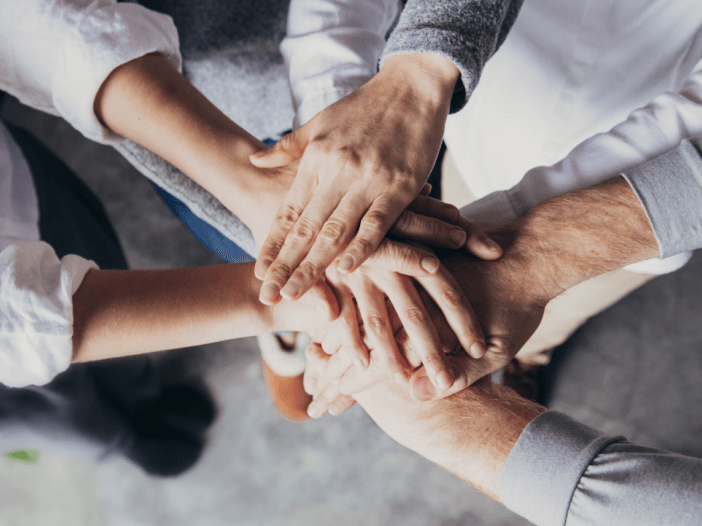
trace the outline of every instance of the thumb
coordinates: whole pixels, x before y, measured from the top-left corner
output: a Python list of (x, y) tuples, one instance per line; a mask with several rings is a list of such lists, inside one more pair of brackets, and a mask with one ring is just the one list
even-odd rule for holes
[(311, 125), (315, 118), (296, 130), (282, 137), (276, 144), (265, 150), (261, 150), (249, 156), (251, 163), (255, 166), (261, 168), (274, 168), (286, 165), (302, 156), (309, 142)]
[(322, 280), (318, 280), (312, 288), (308, 291), (299, 299), (300, 303), (314, 308), (324, 317), (326, 321), (331, 321), (337, 318), (339, 314), (339, 306), (336, 296), (326, 281)]

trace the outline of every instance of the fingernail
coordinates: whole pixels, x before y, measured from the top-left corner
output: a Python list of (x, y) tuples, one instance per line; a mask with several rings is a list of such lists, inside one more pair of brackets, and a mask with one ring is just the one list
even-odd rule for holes
[(493, 251), (501, 251), (501, 247), (496, 242), (491, 239), (487, 239), (486, 242), (487, 246)]
[(348, 273), (353, 268), (354, 264), (354, 257), (347, 253), (341, 261), (338, 266), (338, 270), (343, 273)]
[(436, 383), (440, 389), (445, 390), (449, 388), (453, 383), (453, 378), (451, 374), (447, 371), (442, 371), (444, 372), (439, 373), (435, 378)]
[(452, 242), (457, 246), (462, 246), (466, 242), (467, 236), (466, 232), (462, 229), (458, 228), (453, 228), (450, 232), (449, 236)]
[(434, 257), (426, 257), (421, 260), (421, 265), (424, 270), (432, 274), (438, 271), (440, 264), (438, 259)]
[(264, 155), (265, 152), (266, 154), (266, 150), (261, 150), (251, 154), (250, 153), (250, 158), (258, 158)]
[(259, 297), (260, 301), (265, 304), (272, 305), (278, 298), (279, 292), (279, 288), (277, 284), (270, 282), (268, 283), (264, 283), (261, 289)]
[(470, 352), (471, 356), (475, 358), (479, 358), (483, 356), (486, 351), (486, 347), (484, 342), (479, 341), (472, 344), (470, 348)]
[(409, 378), (406, 374), (407, 373), (397, 372), (394, 376), (394, 380), (398, 383), (403, 384), (407, 382)]
[(323, 414), (322, 408), (321, 408), (319, 404), (315, 404), (313, 401), (308, 407), (307, 411), (308, 415), (312, 418), (320, 418)]
[(328, 310), (327, 305), (324, 303), (317, 303), (315, 307), (318, 312), (322, 314), (327, 314)]
[(415, 397), (420, 400), (428, 400), (432, 398), (436, 395), (436, 389), (429, 380), (428, 376), (421, 376), (415, 383), (413, 392)]
[(296, 282), (291, 280), (287, 282), (287, 283), (280, 292), (281, 296), (288, 300), (292, 300), (296, 299), (300, 290), (300, 285)]

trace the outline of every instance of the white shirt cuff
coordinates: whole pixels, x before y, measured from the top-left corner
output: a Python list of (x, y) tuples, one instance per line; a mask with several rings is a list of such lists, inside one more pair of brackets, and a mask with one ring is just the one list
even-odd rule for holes
[(177, 30), (170, 17), (131, 3), (119, 3), (82, 11), (79, 15), (86, 19), (76, 21), (72, 31), (66, 31), (56, 58), (52, 79), (52, 94), (54, 107), (66, 120), (87, 137), (98, 142), (106, 143), (120, 141), (120, 137), (103, 126), (94, 114), (94, 100), (99, 89), (111, 72), (119, 66), (132, 60), (153, 52), (161, 53), (174, 68), (181, 72), (182, 66)]
[(22, 387), (28, 385), (44, 385), (69, 367), (72, 358), (73, 310), (72, 297), (89, 269), (98, 268), (95, 263), (75, 255), (67, 255), (60, 261), (51, 246), (44, 242), (39, 241), (10, 246), (0, 253), (0, 291), (2, 299), (0, 303), (0, 382), (10, 387)]

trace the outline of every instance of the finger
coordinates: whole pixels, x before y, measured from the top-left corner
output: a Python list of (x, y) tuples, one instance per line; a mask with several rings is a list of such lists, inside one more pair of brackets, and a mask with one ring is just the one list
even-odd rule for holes
[(375, 199), (361, 221), (358, 232), (344, 252), (338, 267), (339, 272), (350, 273), (357, 269), (377, 249), (384, 237), (400, 215), (409, 202), (400, 197), (384, 194)]
[(425, 401), (435, 399), (441, 399), (461, 391), (474, 383), (481, 378), (493, 372), (506, 365), (507, 361), (487, 358), (475, 359), (463, 353), (453, 356), (448, 356), (448, 361), (454, 372), (455, 378), (455, 382), (448, 390), (441, 392), (436, 390), (430, 381), (425, 370), (421, 368), (416, 371), (410, 381), (411, 389), (415, 397), (419, 400)]
[(301, 303), (312, 307), (325, 317), (327, 321), (335, 320), (339, 316), (340, 310), (337, 298), (328, 283), (322, 280), (318, 280), (300, 299)]
[[(354, 191), (350, 191), (344, 195), (339, 194), (333, 197), (321, 188), (308, 205), (299, 222), (305, 220), (310, 210), (309, 216), (315, 217), (314, 223), (309, 226), (319, 233), (314, 239), (302, 246), (293, 249), (293, 253), (306, 254), (303, 261), (297, 267), (281, 291), (281, 295), (287, 299), (296, 299), (313, 285), (332, 262), (349, 243), (362, 216), (367, 207), (364, 195)], [(286, 254), (285, 247), (280, 254), (279, 259), (283, 259)], [(297, 226), (291, 230), (290, 236), (294, 236)], [(335, 201), (339, 199), (337, 207)], [(318, 202), (326, 205), (317, 205)]]
[(347, 395), (340, 394), (330, 405), (328, 411), (332, 416), (337, 416), (343, 413), (349, 409), (355, 404), (355, 400), (351, 397)]
[(406, 382), (409, 376), (408, 366), (396, 345), (385, 302), (385, 295), (366, 276), (355, 276), (351, 286), (363, 320), (365, 330), (373, 350), (371, 361), (375, 360), (387, 374), (396, 381), (402, 383)]
[(425, 183), (420, 193), (421, 196), (427, 196), (431, 193), (432, 187), (432, 186), (429, 182)]
[(323, 391), (330, 382), (324, 375), (324, 370), (326, 369), (329, 356), (321, 350), (319, 344), (315, 343), (310, 343), (305, 350), (305, 354), (306, 366), (303, 378), (303, 387), (308, 394), (315, 395)]
[(502, 247), (487, 235), (481, 226), (474, 222), (461, 217), (459, 220), (459, 226), (467, 233), (467, 239), (465, 244), (465, 248), (474, 255), (485, 260), (495, 260), (502, 256), (503, 252)]
[(465, 246), (468, 238), (465, 230), (459, 227), (435, 218), (419, 214), (409, 210), (404, 210), (390, 230), (391, 234), (404, 238), (434, 246), (452, 249), (457, 249)]
[(262, 150), (250, 155), (249, 158), (253, 165), (262, 168), (271, 168), (280, 167), (286, 165), (302, 156), (309, 142), (312, 119), (306, 124), (294, 131), (284, 136), (274, 145), (268, 149)]
[(463, 348), (474, 358), (480, 358), (486, 351), (485, 337), (471, 305), (467, 297), (458, 283), (445, 267), (441, 266), (436, 275), (429, 277), (417, 277), (416, 279), (429, 294), (441, 310), (449, 325), (456, 335)]
[(307, 410), (308, 414), (311, 418), (319, 418), (326, 413), (331, 405), (340, 395), (337, 384), (330, 383), (323, 391), (315, 396), (314, 397)]
[(428, 195), (419, 195), (407, 208), (415, 213), (435, 218), (441, 221), (457, 225), (461, 218), (460, 212), (456, 206), (430, 197)]
[[(367, 367), (370, 362), (370, 358), (368, 350), (361, 337), (359, 326), (359, 318), (357, 315), (357, 308), (352, 292), (345, 283), (336, 283), (337, 296), (340, 306), (340, 313), (338, 318), (332, 323), (331, 330), (338, 338), (342, 352), (351, 362), (356, 362), (362, 369)], [(334, 350), (332, 345), (328, 345), (323, 349), (331, 355)], [(331, 336), (329, 344), (333, 344), (334, 341)]]
[(438, 271), (440, 266), (440, 261), (430, 250), (395, 241), (385, 238), (370, 258), (364, 263), (373, 267), (410, 276), (428, 276), (432, 275)]
[(365, 390), (374, 385), (381, 382), (387, 381), (387, 372), (383, 369), (373, 364), (367, 370), (361, 370), (354, 365), (342, 376), (338, 383), (338, 388), (340, 393), (351, 396)]
[[(460, 343), (455, 333), (450, 326), (441, 310), (432, 298), (423, 287), (419, 287), (417, 290), (426, 309), (438, 334), (444, 354), (449, 354), (457, 352), (461, 347)], [(410, 359), (408, 352), (403, 348), (400, 342), (400, 334), (396, 334), (396, 340), (403, 350), (411, 365), (415, 366)]]
[(390, 299), (411, 342), (412, 348), (416, 350), (427, 373), (436, 387), (442, 391), (448, 389), (454, 382), (453, 374), (446, 362), (436, 330), (413, 284), (409, 278), (394, 273), (385, 286), (385, 291)]
[[(264, 300), (264, 290), (266, 299), (277, 298), (281, 297), (281, 291), (307, 254), (312, 246), (323, 224), (336, 207), (344, 194), (339, 190), (329, 192), (324, 188), (307, 185), (304, 189), (304, 194), (298, 197), (298, 188), (291, 188), (289, 202), (301, 202), (312, 193), (311, 197), (304, 205), (304, 209), (300, 212), (293, 226), (288, 229), (281, 246), (280, 243), (283, 229), (276, 230), (276, 245), (279, 249), (273, 259), (274, 250), (267, 250), (264, 254), (265, 244), (260, 257), (262, 269), (266, 261), (270, 262), (263, 279), (264, 283), (261, 290), (261, 301)], [(285, 299), (296, 299), (305, 292), (294, 288), (295, 283), (291, 283), (285, 290)], [(316, 173), (316, 168), (306, 168), (303, 173), (302, 164), (297, 178), (307, 179), (307, 173)], [(296, 205), (295, 210), (299, 211), (300, 207)], [(274, 234), (272, 228), (269, 238)], [(293, 219), (291, 213), (288, 219)]]
[[(299, 172), (292, 184), (285, 201), (274, 217), (269, 233), (262, 246), (254, 268), (255, 275), (259, 280), (263, 280), (268, 269), (277, 256), (283, 246), (288, 234), (298, 220), (313, 195), (316, 183), (314, 179), (307, 177)], [(269, 304), (273, 303), (278, 295), (278, 290), (265, 296), (267, 300), (262, 302)]]

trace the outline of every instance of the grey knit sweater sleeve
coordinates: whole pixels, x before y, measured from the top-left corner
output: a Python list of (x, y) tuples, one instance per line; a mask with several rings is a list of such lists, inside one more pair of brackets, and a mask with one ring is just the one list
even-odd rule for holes
[(661, 252), (661, 258), (702, 247), (702, 138), (684, 141), (675, 149), (635, 168), (624, 175), (636, 193), (645, 209), (657, 239)]
[(523, 0), (408, 0), (396, 27), (391, 35), (381, 58), (381, 66), (389, 56), (406, 53), (431, 53), (443, 56), (453, 61), (461, 72), (461, 78), (454, 91), (450, 109), (452, 113), (462, 108), (475, 87), (485, 64), (504, 41), (516, 18)]
[(636, 526), (661, 525), (690, 526), (702, 524), (702, 460), (632, 444), (621, 437), (608, 436), (573, 420), (561, 413), (550, 411), (539, 416), (527, 426), (510, 454), (501, 477), (499, 489), (500, 498), (506, 506), (539, 526), (570, 526), (599, 525)]

